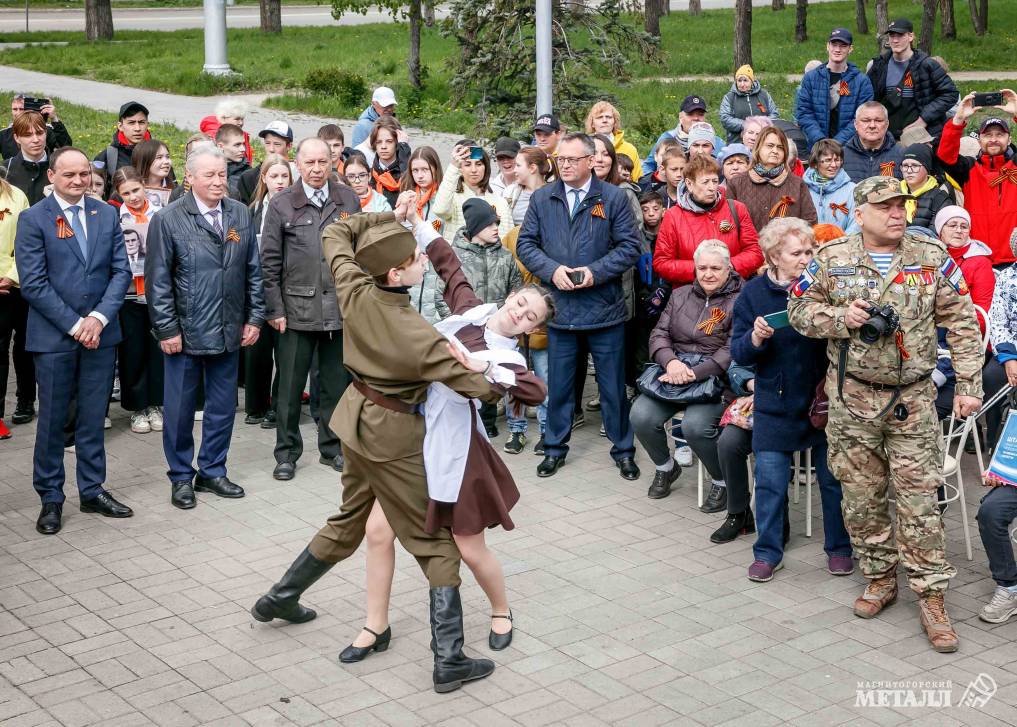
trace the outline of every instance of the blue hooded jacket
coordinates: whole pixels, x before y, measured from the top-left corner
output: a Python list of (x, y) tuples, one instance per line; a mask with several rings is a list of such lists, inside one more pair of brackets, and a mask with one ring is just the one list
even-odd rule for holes
[(870, 80), (850, 61), (842, 77), (842, 84), (846, 84), (846, 94), (840, 96), (838, 104), (838, 129), (829, 129), (830, 101), (829, 91), (830, 81), (829, 69), (825, 64), (811, 71), (803, 77), (796, 96), (796, 121), (806, 136), (810, 148), (822, 138), (833, 138), (843, 145), (854, 133), (854, 117), (856, 109), (862, 104), (873, 99), (873, 90)]
[(847, 235), (859, 231), (854, 215), (855, 204), (853, 193), (855, 184), (844, 169), (840, 169), (834, 179), (828, 181), (824, 184), (820, 184), (818, 174), (815, 169), (810, 168), (805, 171), (803, 180), (809, 189), (818, 217), (818, 222), (834, 224), (841, 228)]

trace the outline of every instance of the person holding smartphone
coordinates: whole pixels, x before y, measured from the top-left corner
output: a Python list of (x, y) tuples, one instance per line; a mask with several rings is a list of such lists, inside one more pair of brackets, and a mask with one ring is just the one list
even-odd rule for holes
[(453, 239), (455, 235), (465, 224), (462, 205), (469, 199), (480, 196), (493, 206), (499, 220), (499, 237), (504, 238), (513, 227), (512, 217), (506, 200), (493, 192), (490, 186), (492, 171), (491, 161), (486, 151), (471, 139), (463, 139), (453, 147), (451, 159), (433, 199), (431, 211), (445, 222), (443, 236), (447, 239)]
[(787, 498), (793, 454), (811, 448), (821, 493), (828, 571), (834, 575), (848, 575), (854, 571), (851, 544), (841, 516), (841, 485), (828, 470), (826, 435), (810, 423), (809, 411), (827, 368), (825, 340), (807, 338), (789, 326), (787, 310), (788, 292), (812, 259), (817, 244), (810, 226), (798, 218), (779, 218), (764, 226), (759, 238), (767, 266), (765, 274), (748, 281), (735, 305), (731, 349), (735, 363), (755, 366), (752, 449), (755, 455), (756, 542), (753, 548), (754, 561), (747, 572), (750, 581), (769, 582), (782, 566), (784, 547), (789, 537)]
[(13, 121), (26, 111), (34, 111), (43, 115), (46, 127), (46, 154), (50, 153), (56, 148), (73, 145), (72, 139), (66, 127), (58, 117), (56, 109), (50, 99), (25, 97), (22, 93), (14, 96), (11, 102), (12, 124), (0, 131), (0, 157), (7, 159), (19, 153), (19, 146), (14, 137)]

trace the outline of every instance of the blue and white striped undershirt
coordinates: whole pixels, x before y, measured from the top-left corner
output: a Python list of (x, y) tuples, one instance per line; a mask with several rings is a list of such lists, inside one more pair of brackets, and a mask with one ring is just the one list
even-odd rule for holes
[(869, 251), (868, 253), (879, 272), (885, 277), (889, 271), (893, 258), (893, 253), (877, 253)]

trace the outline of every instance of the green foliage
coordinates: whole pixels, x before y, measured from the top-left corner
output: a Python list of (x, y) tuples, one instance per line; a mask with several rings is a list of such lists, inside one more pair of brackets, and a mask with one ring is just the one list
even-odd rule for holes
[(347, 105), (357, 105), (368, 96), (368, 88), (364, 79), (361, 75), (336, 67), (318, 68), (308, 72), (302, 86), (311, 93), (327, 97), (332, 97)]

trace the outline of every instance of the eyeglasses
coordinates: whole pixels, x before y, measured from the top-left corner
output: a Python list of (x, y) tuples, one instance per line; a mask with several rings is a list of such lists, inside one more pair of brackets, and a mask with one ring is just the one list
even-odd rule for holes
[(593, 155), (586, 155), (579, 157), (570, 157), (558, 156), (556, 159), (559, 166), (576, 166), (581, 161), (592, 158)]
[(346, 177), (348, 181), (353, 182), (360, 182), (368, 180), (370, 178), (370, 174), (366, 173), (360, 174), (347, 174)]
[(906, 164), (901, 166), (901, 171), (905, 173), (915, 173), (921, 171), (924, 167), (921, 165), (914, 165)]
[(957, 230), (966, 230), (970, 229), (970, 224), (961, 220), (951, 221), (945, 223), (944, 227)]

